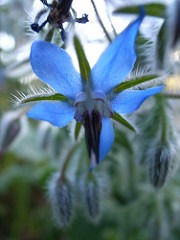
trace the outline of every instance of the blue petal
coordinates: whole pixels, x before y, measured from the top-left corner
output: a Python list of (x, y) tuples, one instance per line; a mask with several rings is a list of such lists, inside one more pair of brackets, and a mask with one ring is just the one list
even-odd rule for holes
[(164, 87), (165, 86), (161, 86), (159, 87), (155, 87), (144, 90), (126, 90), (122, 92), (115, 95), (111, 103), (113, 111), (114, 111), (120, 114), (121, 113), (129, 113), (133, 112), (137, 109), (138, 109), (141, 104), (149, 97), (160, 92)]
[(67, 125), (69, 122), (73, 120), (74, 116), (74, 108), (66, 102), (40, 102), (42, 103), (38, 103), (32, 107), (32, 109), (27, 113), (28, 117), (39, 120), (43, 120), (49, 122), (54, 125), (59, 127), (63, 127)]
[(45, 41), (35, 41), (32, 45), (30, 59), (33, 70), (36, 75), (44, 82), (48, 84), (56, 91), (70, 98), (74, 99), (77, 93), (78, 93), (82, 90), (81, 81), (81, 77), (79, 73), (75, 69), (72, 63), (71, 57), (62, 49), (57, 46)]
[(110, 119), (108, 118), (103, 118), (102, 123), (102, 127), (100, 137), (99, 154), (99, 161), (102, 161), (106, 156), (110, 150), (114, 141), (114, 131), (112, 123)]
[(102, 90), (106, 93), (108, 92), (123, 80), (132, 69), (133, 68), (136, 57), (134, 46), (137, 33), (144, 16), (144, 12), (141, 12), (141, 15), (133, 22), (121, 33), (117, 37), (111, 44), (103, 53), (98, 61), (93, 68), (91, 72), (91, 76), (94, 90)]

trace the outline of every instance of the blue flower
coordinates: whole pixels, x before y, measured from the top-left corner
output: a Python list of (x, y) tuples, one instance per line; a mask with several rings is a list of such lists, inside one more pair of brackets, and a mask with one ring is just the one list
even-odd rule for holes
[(33, 106), (31, 110), (28, 112), (28, 116), (35, 119), (47, 121), (56, 126), (61, 127), (65, 126), (74, 119), (83, 124), (85, 131), (85, 137), (92, 168), (104, 159), (110, 150), (114, 140), (114, 129), (110, 118), (112, 117), (114, 112), (121, 114), (134, 112), (147, 98), (161, 91), (163, 87), (159, 86), (143, 90), (125, 90), (115, 94), (113, 90), (127, 75), (133, 68), (136, 58), (134, 47), (136, 36), (140, 25), (144, 16), (142, 14), (133, 22), (120, 34), (117, 37), (103, 53), (91, 71), (87, 85), (83, 84), (82, 77), (75, 69), (72, 63), (71, 57), (62, 49), (48, 42), (42, 41), (35, 41), (32, 46), (30, 59), (34, 73), (44, 82), (49, 85), (57, 92), (62, 94), (67, 97), (67, 101), (45, 101), (39, 102)]

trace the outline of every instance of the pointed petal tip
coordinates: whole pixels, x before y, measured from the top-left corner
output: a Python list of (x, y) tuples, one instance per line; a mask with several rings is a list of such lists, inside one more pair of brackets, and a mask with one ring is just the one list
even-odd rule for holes
[(158, 86), (150, 88), (148, 89), (152, 89), (152, 94), (149, 96), (160, 93), (165, 87), (165, 85), (160, 85), (162, 86)]
[(143, 6), (140, 6), (139, 11), (139, 19), (140, 17), (143, 21), (143, 17), (144, 18), (146, 14), (145, 10)]
[(158, 86), (150, 88), (143, 90), (125, 90), (120, 93), (116, 95), (112, 101), (112, 109), (116, 112), (120, 114), (125, 113), (131, 113), (137, 110), (146, 99), (154, 95), (159, 93), (164, 89), (164, 85), (160, 85), (162, 86)]
[(140, 6), (139, 9), (139, 14), (138, 18), (136, 18), (132, 23), (131, 21), (130, 25), (134, 26), (132, 25), (137, 26), (136, 34), (137, 36), (138, 30), (146, 14), (145, 10), (143, 6)]

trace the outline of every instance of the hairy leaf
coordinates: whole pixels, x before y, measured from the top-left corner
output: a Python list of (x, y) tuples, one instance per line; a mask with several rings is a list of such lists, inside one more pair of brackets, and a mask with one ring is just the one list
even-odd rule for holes
[(57, 93), (36, 93), (30, 94), (26, 96), (26, 95), (20, 92), (19, 93), (20, 97), (14, 96), (13, 102), (15, 103), (15, 107), (20, 107), (27, 104), (31, 104), (42, 101), (66, 101), (67, 99), (64, 95)]
[(114, 92), (117, 93), (125, 90), (140, 84), (146, 82), (153, 80), (159, 77), (160, 76), (153, 74), (155, 75), (147, 75), (141, 76), (131, 80), (127, 81), (121, 83), (115, 87)]

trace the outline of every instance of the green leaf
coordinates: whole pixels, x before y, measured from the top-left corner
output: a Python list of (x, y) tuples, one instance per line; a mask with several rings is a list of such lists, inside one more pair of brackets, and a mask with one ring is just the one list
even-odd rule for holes
[(129, 129), (134, 132), (136, 132), (135, 128), (125, 119), (120, 115), (118, 113), (114, 112), (113, 115), (113, 119), (117, 121), (119, 123), (123, 125)]
[(124, 82), (121, 83), (115, 87), (114, 92), (116, 93), (126, 90), (124, 89), (128, 89), (142, 83), (153, 80), (159, 77), (160, 76), (153, 74), (155, 75), (147, 75), (141, 76), (131, 80)]
[[(165, 10), (166, 6), (165, 4), (156, 3), (146, 4), (144, 2), (143, 6), (147, 15), (156, 16), (156, 17), (160, 17)], [(139, 5), (136, 5), (134, 6), (119, 8), (112, 13), (116, 14), (127, 13), (127, 14), (131, 13), (129, 14), (139, 14)]]
[(81, 122), (77, 122), (75, 128), (75, 134), (74, 132), (75, 136), (75, 140), (77, 140), (82, 126)]
[(89, 63), (86, 57), (85, 53), (81, 44), (77, 36), (75, 36), (74, 39), (74, 43), (76, 52), (78, 59), (79, 64), (80, 72), (83, 78), (83, 79), (87, 81), (89, 77), (90, 71), (91, 71)]

